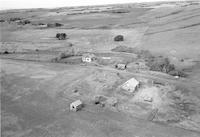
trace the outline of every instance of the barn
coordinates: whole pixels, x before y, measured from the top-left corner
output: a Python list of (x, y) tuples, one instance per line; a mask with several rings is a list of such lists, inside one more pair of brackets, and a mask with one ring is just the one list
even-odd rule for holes
[(139, 87), (139, 83), (140, 85), (139, 81), (138, 81), (134, 78), (132, 78), (130, 79), (124, 83), (121, 87), (123, 89), (127, 91), (132, 93), (138, 89)]

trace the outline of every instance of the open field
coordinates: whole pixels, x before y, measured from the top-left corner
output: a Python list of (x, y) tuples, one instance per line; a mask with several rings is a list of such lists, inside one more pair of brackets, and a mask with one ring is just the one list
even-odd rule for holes
[[(115, 5), (45, 9), (16, 10), (4, 11), (0, 11), (0, 35), (1, 99), (1, 137), (8, 137), (119, 137), (200, 137), (200, 36), (200, 3), (197, 1), (186, 1), (184, 2), (156, 3), (150, 3)], [(126, 91), (121, 86), (132, 77), (140, 82), (139, 88), (133, 93)], [(74, 112), (70, 111), (70, 103), (79, 99), (84, 103), (84, 107), (80, 111)], [(60, 40), (56, 38), (56, 33), (66, 33), (66, 39)], [(100, 96), (105, 100), (99, 104), (94, 104), (94, 98)], [(123, 35), (124, 41), (113, 41), (116, 35)], [(84, 62), (83, 57), (88, 55), (92, 57), (92, 62)], [(117, 68), (117, 64), (125, 64), (126, 68)], [(60, 22), (60, 26), (53, 25)], [(178, 74), (169, 72), (179, 72)], [(25, 19), (28, 23), (24, 23)]]

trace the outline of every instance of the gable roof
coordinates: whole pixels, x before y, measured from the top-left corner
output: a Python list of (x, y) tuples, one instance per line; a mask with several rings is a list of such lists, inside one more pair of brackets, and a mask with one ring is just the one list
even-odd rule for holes
[(139, 85), (139, 81), (138, 81), (134, 78), (132, 78), (130, 79), (123, 84), (122, 87), (123, 89), (128, 91), (133, 92), (138, 85)]
[(82, 57), (87, 58), (95, 58), (95, 55), (93, 54), (85, 53), (87, 54), (83, 54)]
[(77, 100), (73, 102), (72, 101), (71, 105), (78, 106), (82, 104), (83, 103), (79, 100)]

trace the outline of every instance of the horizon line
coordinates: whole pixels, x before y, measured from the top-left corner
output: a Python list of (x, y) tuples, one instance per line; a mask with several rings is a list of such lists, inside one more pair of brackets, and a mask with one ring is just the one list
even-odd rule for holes
[(44, 9), (52, 9), (63, 8), (78, 7), (83, 7), (98, 6), (114, 5), (132, 4), (147, 3), (158, 3), (163, 2), (161, 3), (170, 2), (193, 2), (197, 1), (197, 2), (199, 1), (200, 2), (199, 0), (159, 0), (151, 1), (146, 0), (142, 1), (137, 1), (131, 2), (115, 3), (111, 3), (99, 4), (95, 4), (81, 5), (77, 5), (63, 6), (47, 7), (36, 7), (20, 8), (1, 8), (0, 6), (0, 11), (4, 11), (19, 10), (31, 10), (42, 9), (46, 10)]

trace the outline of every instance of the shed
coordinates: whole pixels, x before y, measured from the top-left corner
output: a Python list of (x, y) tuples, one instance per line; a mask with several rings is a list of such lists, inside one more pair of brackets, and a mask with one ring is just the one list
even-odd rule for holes
[(70, 110), (72, 111), (76, 111), (80, 110), (83, 106), (83, 105), (82, 101), (78, 100), (75, 101), (70, 104)]
[(82, 62), (88, 62), (88, 63), (93, 61), (94, 59), (95, 61), (95, 55), (93, 54), (83, 54), (82, 58)]
[(127, 81), (121, 86), (122, 88), (123, 89), (130, 92), (135, 92), (133, 91), (137, 90), (137, 87), (138, 89), (140, 82), (139, 84), (139, 80), (138, 82), (135, 78), (132, 78)]

